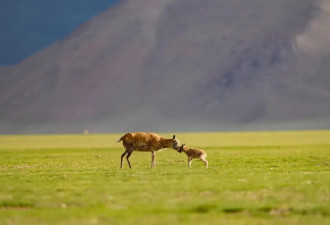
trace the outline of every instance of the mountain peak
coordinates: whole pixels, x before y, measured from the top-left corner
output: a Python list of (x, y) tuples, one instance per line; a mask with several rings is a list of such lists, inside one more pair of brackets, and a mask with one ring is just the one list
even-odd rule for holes
[[(241, 0), (227, 1), (212, 0), (208, 1), (188, 0), (143, 0), (139, 1), (125, 0), (80, 27), (67, 37), (34, 55), (20, 64), (4, 71), (0, 69), (0, 79), (4, 80), (1, 86), (0, 107), (0, 132), (80, 132), (83, 128), (100, 132), (136, 130), (153, 130), (157, 131), (178, 130), (272, 129), (319, 128), (330, 125), (319, 121), (328, 121), (329, 107), (326, 103), (329, 99), (328, 79), (325, 75), (329, 69), (324, 56), (307, 56), (300, 52), (299, 36), (309, 31), (311, 24), (316, 21), (321, 21), (323, 9), (312, 0), (272, 1), (253, 0), (248, 2)], [(307, 63), (311, 63), (309, 69), (305, 70)]]

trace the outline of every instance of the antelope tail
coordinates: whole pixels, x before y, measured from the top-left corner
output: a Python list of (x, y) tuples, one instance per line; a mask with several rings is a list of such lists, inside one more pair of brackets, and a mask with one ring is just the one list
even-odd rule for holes
[(122, 142), (122, 137), (118, 138), (116, 141), (118, 144), (121, 140)]

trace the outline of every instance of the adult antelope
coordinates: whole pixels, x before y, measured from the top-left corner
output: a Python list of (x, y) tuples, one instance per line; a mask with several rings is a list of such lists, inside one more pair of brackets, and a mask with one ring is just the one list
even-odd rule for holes
[(152, 154), (152, 158), (151, 167), (154, 168), (155, 166), (155, 152), (165, 148), (170, 148), (176, 149), (180, 147), (180, 143), (179, 140), (175, 139), (175, 135), (174, 134), (172, 139), (167, 139), (160, 137), (158, 134), (152, 133), (136, 132), (134, 133), (128, 133), (121, 137), (122, 138), (117, 139), (117, 143), (118, 142), (122, 141), (125, 149), (125, 151), (121, 156), (121, 161), (120, 168), (123, 168), (123, 159), (126, 154), (126, 158), (129, 166), (131, 169), (131, 165), (129, 159), (133, 151), (151, 152)]

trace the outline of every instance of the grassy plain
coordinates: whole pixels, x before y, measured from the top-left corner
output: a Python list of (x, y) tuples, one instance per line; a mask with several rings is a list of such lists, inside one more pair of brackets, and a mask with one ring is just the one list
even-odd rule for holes
[[(202, 161), (193, 161), (191, 170), (187, 166), (187, 157), (170, 149), (156, 153), (156, 169), (150, 169), (151, 153), (135, 152), (131, 155), (132, 170), (125, 162), (123, 171), (119, 169), (120, 157), (123, 151), (122, 144), (114, 141), (123, 134), (74, 135), (0, 136), (0, 224), (111, 224), (270, 224), (330, 224), (330, 131), (294, 131), (290, 132), (201, 133), (176, 133), (177, 138), (188, 146), (203, 148), (208, 154), (209, 168), (205, 169)], [(170, 138), (173, 134), (161, 134)]]

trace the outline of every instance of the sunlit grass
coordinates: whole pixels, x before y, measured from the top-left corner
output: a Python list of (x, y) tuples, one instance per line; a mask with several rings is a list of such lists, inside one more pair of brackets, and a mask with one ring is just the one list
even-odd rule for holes
[[(10, 136), (0, 136), (0, 224), (198, 224), (329, 224), (330, 209), (330, 131), (325, 131), (293, 132), (210, 133), (176, 133), (177, 137), (188, 146), (204, 148), (208, 154), (209, 169), (205, 169), (204, 164), (200, 161), (193, 161), (191, 170), (187, 166), (187, 157), (171, 149), (165, 150), (156, 154), (156, 169), (150, 169), (151, 153), (133, 152), (131, 159), (133, 169), (129, 169), (126, 161), (123, 170), (119, 170), (120, 156), (123, 151), (122, 143), (115, 143), (116, 138), (123, 134), (89, 135)], [(170, 138), (173, 134), (161, 134)]]

